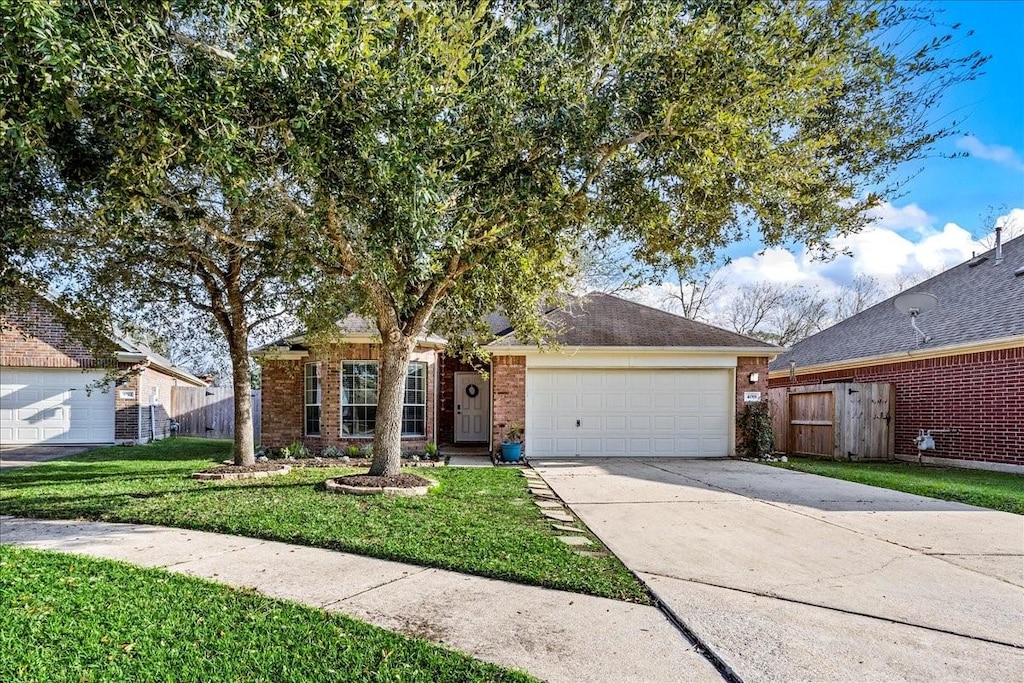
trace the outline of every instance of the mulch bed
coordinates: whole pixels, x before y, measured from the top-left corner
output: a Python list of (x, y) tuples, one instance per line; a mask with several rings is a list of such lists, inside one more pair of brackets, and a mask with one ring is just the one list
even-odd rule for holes
[[(364, 458), (351, 458), (347, 460), (340, 458), (306, 458), (290, 460), (280, 459), (272, 459), (269, 463), (281, 463), (296, 467), (331, 468), (345, 467), (358, 468), (369, 468), (372, 461)], [(402, 458), (401, 467), (433, 467), (444, 466), (444, 460), (431, 461), (425, 460), (416, 461)]]
[(366, 487), (412, 488), (431, 485), (431, 481), (417, 475), (402, 473), (390, 476), (349, 475), (333, 478), (335, 482), (349, 486)]

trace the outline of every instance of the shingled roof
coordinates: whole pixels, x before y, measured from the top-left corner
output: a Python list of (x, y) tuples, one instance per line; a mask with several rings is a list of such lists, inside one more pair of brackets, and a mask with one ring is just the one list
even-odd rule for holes
[(937, 349), (1018, 336), (1024, 344), (1024, 274), (1019, 274), (1024, 268), (1024, 236), (1004, 243), (1002, 263), (996, 264), (994, 249), (950, 269), (901, 293), (930, 293), (938, 298), (935, 310), (920, 314), (916, 320), (931, 340), (921, 344), (908, 316), (897, 311), (892, 297), (796, 344), (770, 364), (770, 370), (785, 370), (793, 360), (797, 368), (816, 366), (905, 352)]
[[(561, 345), (572, 347), (660, 347), (763, 348), (766, 355), (781, 351), (780, 347), (755, 339), (608, 294), (595, 292), (575, 299), (568, 305), (547, 312), (544, 316), (545, 324), (557, 332), (555, 339)], [(525, 345), (515, 337), (514, 331), (510, 330), (488, 347), (512, 347)]]

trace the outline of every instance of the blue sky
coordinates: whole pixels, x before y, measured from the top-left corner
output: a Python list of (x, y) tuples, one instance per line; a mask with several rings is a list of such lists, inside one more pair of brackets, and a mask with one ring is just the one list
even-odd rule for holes
[(967, 51), (976, 49), (992, 57), (977, 81), (960, 85), (949, 93), (943, 108), (962, 121), (959, 127), (969, 138), (960, 136), (942, 141), (938, 150), (948, 154), (963, 150), (973, 154), (969, 158), (957, 159), (934, 158), (921, 165), (921, 173), (910, 182), (905, 197), (895, 204), (915, 203), (941, 222), (953, 222), (978, 234), (983, 227), (977, 223), (990, 206), (1024, 207), (1024, 43), (1021, 39), (1021, 30), (1024, 25), (1024, 2), (993, 0), (961, 0), (933, 3), (941, 7), (947, 20), (960, 23), (975, 34), (961, 41)]
[[(877, 211), (874, 224), (858, 235), (833, 243), (854, 253), (852, 257), (840, 255), (830, 263), (815, 262), (799, 245), (762, 252), (763, 245), (753, 240), (735, 245), (726, 254), (734, 261), (722, 273), (733, 285), (762, 280), (801, 283), (827, 289), (841, 286), (859, 275), (871, 276), (887, 284), (918, 274), (934, 274), (968, 259), (972, 252), (985, 250), (975, 241), (994, 230), (993, 220), (1000, 216), (1018, 226), (1018, 234), (1024, 233), (1024, 43), (1019, 36), (1024, 23), (1024, 0), (947, 0), (930, 3), (940, 10), (941, 23), (963, 25), (953, 54), (968, 54), (976, 50), (991, 57), (978, 78), (950, 89), (940, 107), (928, 116), (946, 125), (955, 120), (959, 134), (941, 140), (928, 158), (905, 164), (898, 175), (909, 179), (900, 195)], [(967, 157), (949, 158), (967, 151)]]
[[(976, 240), (990, 235), (997, 217), (1018, 234), (1024, 234), (1024, 41), (1020, 40), (1024, 22), (1024, 0), (938, 0), (929, 4), (941, 12), (939, 20), (948, 26), (959, 22), (962, 26), (953, 54), (966, 55), (976, 50), (991, 57), (976, 80), (957, 85), (948, 92), (939, 109), (928, 116), (946, 125), (953, 119), (959, 134), (941, 140), (928, 158), (905, 164), (899, 176), (909, 178), (901, 195), (876, 211), (873, 223), (861, 233), (833, 242), (833, 246), (853, 252), (824, 263), (813, 259), (801, 245), (765, 250), (755, 239), (734, 245), (724, 254), (733, 260), (717, 276), (731, 287), (720, 295), (713, 308), (725, 307), (737, 286), (761, 281), (809, 286), (826, 295), (836, 293), (857, 276), (870, 276), (891, 293), (970, 258), (972, 253), (988, 250)], [(669, 284), (648, 287), (635, 292), (638, 299), (674, 310), (674, 303), (664, 295), (675, 287)], [(948, 158), (967, 151), (968, 157)], [(934, 28), (936, 34), (945, 32), (941, 26)]]

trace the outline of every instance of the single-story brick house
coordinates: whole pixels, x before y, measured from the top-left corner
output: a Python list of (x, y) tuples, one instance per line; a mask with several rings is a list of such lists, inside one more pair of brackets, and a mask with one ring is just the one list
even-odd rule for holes
[(111, 339), (102, 345), (111, 351), (98, 354), (92, 350), (97, 344), (84, 344), (65, 322), (69, 317), (45, 298), (28, 295), (24, 305), (0, 316), (0, 445), (60, 445), (140, 443), (166, 436), (170, 431), (170, 419), (167, 408), (171, 400), (171, 388), (178, 385), (203, 387), (206, 383), (144, 346), (126, 339)]
[[(737, 411), (757, 392), (766, 392), (768, 360), (783, 349), (763, 342), (606, 294), (591, 294), (544, 314), (549, 327), (558, 331), (559, 351), (543, 351), (520, 342), (506, 320), (496, 315), (488, 320), (495, 339), (485, 347), (490, 357), (485, 367), (477, 369), (445, 354), (445, 339), (426, 335), (416, 347), (407, 380), (403, 439), (409, 452), (422, 449), (426, 443), (475, 445), (495, 451), (512, 423), (525, 425), (525, 452), (532, 457), (639, 456), (719, 457), (736, 455)], [(254, 351), (262, 366), (262, 445), (273, 448), (300, 441), (315, 451), (327, 446), (365, 445), (372, 438), (376, 407), (376, 378), (379, 347), (371, 322), (351, 316), (340, 323), (343, 342), (318, 348), (307, 347), (301, 334)]]
[(923, 462), (1024, 472), (1024, 237), (1018, 237), (1001, 246), (1001, 256), (993, 249), (913, 287), (903, 293), (930, 293), (938, 299), (936, 309), (921, 313), (916, 320), (929, 341), (922, 342), (908, 315), (897, 310), (895, 296), (796, 344), (771, 362), (770, 387), (783, 387), (836, 382), (890, 382), (895, 388), (895, 454), (898, 459), (918, 460), (918, 450), (914, 440), (920, 430), (952, 429), (956, 432), (934, 434), (935, 449), (922, 452)]

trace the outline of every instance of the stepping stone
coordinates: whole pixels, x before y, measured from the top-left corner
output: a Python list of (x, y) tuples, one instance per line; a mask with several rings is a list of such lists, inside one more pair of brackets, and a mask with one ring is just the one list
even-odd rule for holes
[(570, 515), (562, 512), (558, 512), (550, 510), (542, 510), (543, 517), (561, 522), (570, 523), (576, 520)]
[(587, 557), (602, 558), (610, 556), (610, 553), (605, 551), (597, 551), (579, 550), (574, 551), (579, 555)]
[(552, 491), (548, 489), (538, 489), (530, 488), (530, 493), (536, 496), (540, 496), (553, 499), (557, 498), (556, 494)]
[(582, 533), (583, 530), (572, 526), (568, 526), (559, 524), (552, 524), (552, 528), (556, 530), (568, 532), (573, 533)]
[(578, 547), (583, 546), (592, 545), (592, 541), (586, 537), (580, 536), (557, 536), (558, 540), (568, 545)]
[(558, 508), (562, 508), (561, 504), (555, 501), (542, 499), (539, 499), (534, 501), (537, 506), (543, 508), (553, 509)]

